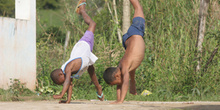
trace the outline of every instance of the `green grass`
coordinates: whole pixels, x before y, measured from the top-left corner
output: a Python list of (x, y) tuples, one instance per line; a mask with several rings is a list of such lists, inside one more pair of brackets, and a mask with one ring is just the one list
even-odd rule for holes
[[(140, 0), (145, 14), (146, 23), (146, 27), (144, 39), (146, 44), (146, 52), (144, 60), (136, 72), (136, 85), (138, 94), (141, 94), (142, 91), (146, 89), (152, 92), (152, 94), (148, 96), (143, 96), (139, 95), (135, 96), (128, 94), (125, 100), (158, 101), (191, 101), (195, 100), (208, 101), (220, 101), (220, 87), (219, 79), (220, 75), (220, 55), (218, 52), (206, 71), (202, 71), (198, 73), (195, 72), (196, 59), (195, 54), (196, 48), (195, 46), (197, 38), (198, 26), (198, 14), (199, 2), (195, 0), (188, 1), (184, 0), (154, 0), (152, 1)], [(124, 54), (124, 49), (117, 39), (117, 26), (113, 21), (108, 9), (105, 4), (99, 4), (98, 7), (103, 7), (99, 14), (93, 4), (89, 4), (88, 14), (92, 17), (97, 24), (95, 35), (95, 43), (93, 52), (100, 59), (94, 64), (99, 83), (103, 86), (103, 91), (107, 100), (116, 100), (116, 87), (107, 85), (102, 78), (102, 74), (105, 69), (110, 66), (116, 66)], [(63, 56), (64, 52), (62, 44), (54, 40), (45, 41), (41, 38), (37, 43), (37, 72), (38, 86), (37, 91), (45, 95), (57, 94), (62, 90), (62, 86), (58, 86), (53, 83), (50, 78), (50, 72), (56, 68), (60, 68), (63, 62)], [(47, 29), (51, 24), (60, 27), (62, 31), (71, 30), (71, 40), (67, 50), (65, 60), (67, 60), (73, 46), (82, 36), (87, 27), (80, 17), (75, 13), (72, 5), (67, 5), (67, 7), (71, 11), (67, 11), (59, 16), (53, 13), (63, 13), (63, 12), (49, 10), (41, 11), (40, 10), (41, 22)], [(216, 0), (212, 0), (210, 3), (209, 14), (207, 18), (206, 32), (203, 47), (202, 69), (203, 69), (211, 54), (211, 53), (219, 44), (218, 38), (220, 34), (220, 24), (218, 18), (219, 9), (212, 4), (217, 3), (219, 7), (220, 5)], [(74, 85), (72, 99), (96, 99), (95, 89), (93, 84), (91, 82), (88, 73), (84, 73), (80, 79), (73, 81)], [(117, 8), (119, 19), (119, 24), (122, 24), (122, 2), (117, 2)], [(38, 36), (42, 32), (38, 26)], [(51, 21), (51, 16), (53, 16)]]
[[(46, 30), (49, 27), (54, 26), (61, 27), (62, 32), (63, 31), (65, 31), (65, 28), (62, 28), (64, 25), (64, 14), (62, 9), (58, 10), (37, 10), (37, 34), (42, 33), (40, 32), (45, 32), (42, 30)], [(42, 26), (42, 27), (40, 26), (41, 24)]]
[(47, 100), (51, 99), (50, 95), (49, 97), (45, 95), (39, 96), (40, 95), (32, 91), (25, 87), (25, 84), (21, 83), (18, 79), (13, 79), (15, 80), (11, 80), (11, 84), (9, 89), (5, 90), (4, 89), (0, 89), (0, 101), (19, 101), (34, 100)]

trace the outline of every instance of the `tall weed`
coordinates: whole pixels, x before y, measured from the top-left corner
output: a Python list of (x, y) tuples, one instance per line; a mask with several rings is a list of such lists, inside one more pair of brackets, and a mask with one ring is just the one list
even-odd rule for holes
[[(198, 18), (199, 0), (140, 0), (144, 11), (146, 22), (146, 27), (144, 39), (146, 44), (146, 48), (145, 57), (142, 63), (136, 72), (136, 86), (138, 94), (139, 94), (146, 89), (154, 93), (148, 96), (134, 96), (127, 94), (126, 100), (135, 100), (168, 101), (202, 100), (220, 100), (218, 96), (220, 92), (219, 84), (220, 70), (220, 61), (219, 50), (208, 67), (206, 71), (201, 71), (199, 74), (195, 72), (196, 58), (195, 56), (197, 35), (198, 31)], [(93, 53), (99, 58), (95, 65), (95, 70), (100, 84), (102, 85), (106, 100), (112, 100), (116, 99), (116, 87), (109, 86), (104, 81), (102, 77), (103, 71), (108, 67), (113, 66), (117, 66), (124, 53), (123, 45), (118, 42), (117, 35), (117, 25), (113, 21), (105, 3), (98, 0), (94, 0), (87, 3), (87, 12), (97, 24), (95, 35), (95, 43)], [(57, 94), (62, 90), (62, 86), (57, 86), (53, 84), (49, 76), (50, 73), (53, 69), (61, 67), (63, 58), (63, 45), (54, 40), (52, 44), (46, 43), (42, 40), (37, 41), (37, 60), (38, 86), (39, 88), (48, 87), (52, 89), (52, 92), (46, 92), (43, 94)], [(210, 3), (209, 14), (207, 20), (206, 33), (203, 45), (203, 50), (202, 67), (204, 67), (212, 52), (219, 44), (220, 20), (218, 16), (220, 12), (219, 8), (212, 8), (220, 5), (216, 0), (212, 0)], [(71, 39), (66, 54), (65, 60), (67, 60), (74, 44), (82, 37), (88, 26), (83, 21), (81, 17), (74, 12), (75, 2), (77, 1), (63, 0), (64, 6), (65, 19), (64, 20), (65, 24), (64, 28), (71, 31)], [(94, 85), (92, 83), (87, 72), (83, 75), (80, 79), (74, 81), (74, 83), (72, 99), (91, 99), (96, 98)], [(122, 1), (117, 1), (117, 10), (119, 18), (119, 24), (122, 25)], [(131, 6), (132, 12), (132, 16), (134, 12)], [(113, 4), (109, 1), (110, 5)]]

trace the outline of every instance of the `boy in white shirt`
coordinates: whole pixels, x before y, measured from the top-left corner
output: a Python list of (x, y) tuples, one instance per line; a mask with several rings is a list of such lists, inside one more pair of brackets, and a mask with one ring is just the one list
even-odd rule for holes
[(73, 78), (78, 79), (87, 69), (92, 81), (96, 87), (97, 91), (97, 95), (99, 99), (99, 100), (103, 101), (104, 99), (103, 93), (102, 92), (102, 88), (97, 79), (93, 65), (98, 58), (92, 53), (94, 42), (94, 34), (93, 34), (95, 30), (96, 24), (87, 14), (85, 10), (85, 8), (86, 0), (80, 0), (77, 6), (77, 8), (76, 12), (82, 16), (86, 24), (90, 25), (89, 26), (83, 37), (75, 44), (72, 50), (70, 57), (70, 59), (62, 65), (61, 69), (55, 69), (51, 74), (51, 78), (53, 81), (55, 83), (59, 85), (63, 84), (63, 88), (61, 94), (59, 95), (53, 95), (54, 100), (55, 99), (59, 99), (63, 97), (66, 91), (67, 93), (67, 101), (61, 101), (58, 103), (70, 103), (72, 92), (72, 80)]

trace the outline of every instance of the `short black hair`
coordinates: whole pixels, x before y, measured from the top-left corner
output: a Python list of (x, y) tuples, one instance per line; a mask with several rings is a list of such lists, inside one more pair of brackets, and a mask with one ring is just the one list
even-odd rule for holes
[(57, 84), (59, 84), (58, 80), (59, 78), (59, 73), (60, 69), (55, 69), (55, 70), (51, 72), (50, 76), (53, 82)]
[(117, 68), (115, 67), (111, 67), (107, 68), (104, 72), (103, 77), (106, 83), (109, 84), (117, 78), (113, 77), (115, 76)]

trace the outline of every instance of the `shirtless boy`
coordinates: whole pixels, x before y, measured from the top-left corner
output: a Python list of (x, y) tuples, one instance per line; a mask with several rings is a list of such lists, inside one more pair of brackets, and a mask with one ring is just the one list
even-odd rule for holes
[(118, 66), (117, 68), (113, 67), (107, 68), (104, 73), (103, 77), (106, 83), (110, 85), (117, 85), (117, 100), (111, 104), (118, 104), (123, 103), (124, 100), (129, 87), (129, 78), (130, 80), (130, 93), (134, 95), (137, 95), (135, 83), (135, 70), (138, 68), (142, 61), (144, 57), (145, 49), (145, 43), (143, 39), (145, 28), (145, 21), (144, 17), (143, 10), (138, 0), (130, 0), (130, 1), (134, 8), (134, 14), (132, 24), (128, 30), (126, 34), (123, 35), (123, 45), (126, 50), (124, 55), (120, 61)]

